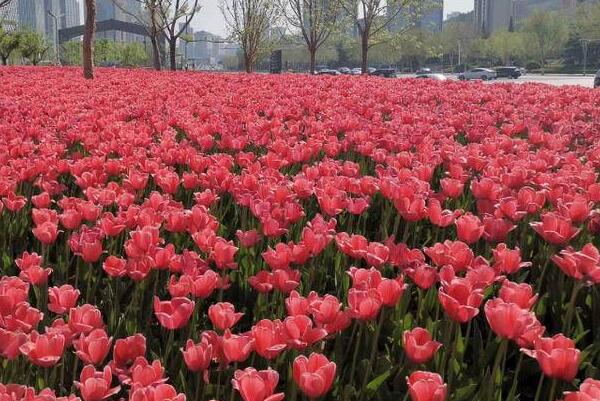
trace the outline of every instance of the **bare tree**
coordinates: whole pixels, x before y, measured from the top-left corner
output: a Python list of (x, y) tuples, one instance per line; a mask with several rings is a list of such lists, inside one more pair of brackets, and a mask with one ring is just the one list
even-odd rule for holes
[(144, 27), (151, 41), (153, 57), (153, 66), (155, 70), (161, 70), (162, 66), (161, 57), (160, 41), (165, 27), (164, 23), (161, 17), (161, 12), (163, 4), (166, 0), (135, 0), (142, 8), (141, 12), (138, 10), (132, 10), (126, 6), (125, 0), (112, 0), (113, 4), (123, 12), (128, 15), (134, 18), (138, 23)]
[[(195, 0), (191, 3), (186, 0), (161, 0), (160, 15), (165, 27), (165, 32), (169, 46), (169, 58), (171, 70), (176, 70), (176, 48), (178, 39), (185, 33), (195, 15), (200, 9), (199, 0)], [(176, 26), (181, 19), (180, 27)]]
[(289, 25), (300, 31), (305, 42), (310, 56), (310, 71), (312, 75), (315, 70), (315, 66), (316, 54), (318, 50), (327, 40), (335, 27), (340, 11), (340, 0), (281, 0), (283, 9), (291, 12), (283, 12)]
[(96, 27), (96, 0), (85, 0), (85, 25), (82, 46), (82, 56), (83, 74), (86, 79), (93, 79), (94, 75), (93, 70), (93, 45)]
[(278, 14), (278, 8), (274, 0), (221, 0), (221, 11), (229, 28), (232, 38), (239, 43), (242, 50), (246, 72), (251, 73), (261, 54), (267, 47), (269, 29), (274, 27)]
[(1, 8), (8, 5), (8, 4), (12, 2), (12, 0), (0, 0), (0, 8)]
[(418, 13), (424, 10), (432, 0), (343, 0), (342, 5), (344, 10), (355, 23), (360, 37), (361, 57), (361, 69), (363, 74), (367, 73), (368, 67), (368, 52), (371, 47), (376, 44), (373, 40), (375, 36), (384, 33), (392, 22), (403, 16), (406, 22), (403, 26), (398, 26), (399, 30), (408, 30), (411, 26), (410, 20)]

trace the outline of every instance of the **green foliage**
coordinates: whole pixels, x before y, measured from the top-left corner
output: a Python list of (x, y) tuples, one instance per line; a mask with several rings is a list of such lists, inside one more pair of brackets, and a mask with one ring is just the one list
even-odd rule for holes
[(9, 58), (13, 52), (19, 48), (21, 34), (18, 32), (6, 30), (0, 25), (0, 58), (3, 65), (6, 65)]
[(148, 55), (141, 43), (130, 43), (128, 44), (123, 44), (119, 46), (120, 57), (120, 61), (121, 65), (130, 67), (143, 65), (147, 63), (149, 59), (149, 55)]
[(559, 54), (568, 39), (568, 26), (564, 18), (560, 14), (537, 10), (523, 23), (523, 32), (529, 36), (526, 42), (528, 52), (534, 55), (540, 63), (543, 71), (547, 58)]
[(82, 56), (81, 41), (68, 41), (61, 46), (61, 55), (62, 63), (69, 65), (80, 65), (82, 61)]
[(21, 55), (33, 65), (37, 65), (41, 62), (49, 48), (43, 36), (39, 33), (27, 30), (20, 33), (19, 48)]

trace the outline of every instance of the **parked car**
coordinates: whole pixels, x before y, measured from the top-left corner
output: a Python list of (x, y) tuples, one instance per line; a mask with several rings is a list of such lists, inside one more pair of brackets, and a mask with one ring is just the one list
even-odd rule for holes
[(360, 68), (354, 68), (352, 69), (351, 70), (351, 75), (361, 75), (362, 71), (362, 69)]
[(596, 88), (600, 87), (600, 70), (598, 70), (595, 75), (594, 84), (594, 88)]
[(500, 67), (495, 69), (495, 70), (497, 74), (497, 78), (507, 78), (518, 79), (522, 74), (520, 68), (511, 66), (507, 66), (505, 67)]
[(422, 68), (418, 70), (417, 69), (416, 75), (418, 76), (425, 75), (433, 73), (432, 72), (430, 68)]
[(370, 74), (372, 74), (375, 70), (376, 72), (376, 68), (370, 67), (367, 68), (367, 73)]
[(395, 78), (396, 76), (396, 70), (392, 68), (386, 68), (382, 69), (377, 69), (374, 71), (370, 73), (370, 75), (375, 76), (379, 76), (389, 78)]
[(458, 75), (458, 80), (483, 80), (496, 79), (497, 75), (496, 71), (490, 69), (482, 68), (474, 68)]
[(316, 75), (333, 75), (335, 76), (340, 75), (342, 74), (338, 71), (334, 69), (330, 69), (324, 68), (325, 69), (321, 69), (315, 72)]
[(445, 81), (448, 79), (444, 74), (438, 73), (429, 73), (427, 74), (420, 74), (416, 76), (416, 78), (421, 79), (430, 79), (438, 81)]
[(339, 68), (338, 70), (341, 74), (346, 75), (351, 74), (351, 72), (350, 68), (344, 67)]

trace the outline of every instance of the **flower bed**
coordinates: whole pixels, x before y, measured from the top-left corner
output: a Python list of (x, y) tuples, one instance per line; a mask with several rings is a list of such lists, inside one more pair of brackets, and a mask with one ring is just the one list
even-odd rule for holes
[(430, 401), (455, 400), (598, 400), (600, 385), (600, 279), (600, 229), (598, 169), (600, 165), (600, 93), (575, 87), (556, 88), (540, 85), (446, 83), (372, 78), (162, 73), (137, 70), (99, 70), (96, 81), (83, 81), (78, 70), (50, 68), (1, 68), (0, 81), (0, 400), (128, 399), (132, 401), (195, 400), (397, 400)]

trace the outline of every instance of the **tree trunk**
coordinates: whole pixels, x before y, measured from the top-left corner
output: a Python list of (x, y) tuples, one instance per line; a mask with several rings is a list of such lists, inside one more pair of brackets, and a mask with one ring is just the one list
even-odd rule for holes
[(2, 61), (2, 65), (7, 65), (8, 61), (8, 57), (6, 56), (1, 56)]
[(314, 75), (315, 71), (316, 52), (316, 49), (312, 48), (309, 48), (310, 60), (310, 71), (311, 75)]
[(85, 79), (93, 79), (93, 45), (96, 26), (96, 4), (95, 0), (85, 0), (85, 12), (86, 10), (84, 35), (82, 45), (82, 54), (83, 74)]
[(169, 40), (169, 53), (170, 65), (170, 69), (174, 71), (177, 69), (176, 60), (176, 44), (177, 39), (176, 38), (172, 38), (170, 39)]
[(253, 66), (252, 59), (249, 55), (245, 54), (244, 55), (244, 64), (246, 73), (251, 73), (253, 69)]
[(153, 66), (155, 70), (160, 71), (161, 69), (161, 61), (159, 44), (156, 35), (151, 35), (151, 39), (153, 58)]
[(361, 33), (361, 70), (362, 74), (367, 74), (368, 72), (368, 46), (369, 32), (366, 30)]

